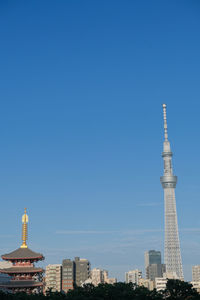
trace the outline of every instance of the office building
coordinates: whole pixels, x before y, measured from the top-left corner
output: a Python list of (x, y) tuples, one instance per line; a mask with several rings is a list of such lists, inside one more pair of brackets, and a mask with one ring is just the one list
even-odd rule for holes
[(87, 280), (90, 276), (90, 262), (86, 259), (82, 259), (78, 257), (75, 257), (74, 264), (75, 262), (75, 281), (77, 286), (81, 286), (81, 284)]
[(51, 290), (53, 292), (60, 292), (61, 290), (62, 280), (61, 282), (62, 274), (62, 266), (59, 264), (51, 264), (46, 267), (45, 278), (45, 291)]
[(148, 250), (150, 251), (146, 251), (145, 254), (145, 268), (148, 268), (146, 267), (152, 264), (161, 264), (161, 253), (160, 251), (152, 250)]
[(198, 293), (200, 293), (200, 281), (195, 281), (197, 282), (193, 281), (189, 283), (192, 284), (193, 288), (197, 290)]
[(104, 283), (107, 283), (109, 278), (108, 275), (108, 271), (106, 270), (102, 270), (103, 274), (103, 277)]
[(95, 268), (91, 270), (91, 283), (96, 286), (101, 283), (104, 283), (113, 284), (117, 282), (117, 279), (115, 278), (109, 278), (108, 275), (108, 271), (106, 270), (101, 269), (97, 268)]
[(130, 282), (135, 284), (138, 285), (139, 285), (139, 279), (143, 278), (142, 277), (142, 271), (141, 271), (137, 269), (133, 270), (131, 270), (125, 273), (125, 281), (126, 283), (130, 283)]
[(9, 283), (12, 278), (12, 276), (10, 276), (7, 274), (2, 273), (1, 270), (7, 269), (12, 267), (12, 263), (8, 261), (0, 261), (0, 290), (6, 292), (7, 292), (7, 289), (5, 288), (1, 288), (2, 285), (3, 287), (6, 283), (6, 285), (9, 284)]
[(101, 283), (104, 283), (104, 274), (103, 272), (104, 270), (97, 268), (95, 268), (91, 270), (91, 283), (95, 286), (96, 286)]
[(167, 121), (166, 112), (166, 106), (167, 105), (163, 104), (164, 126), (164, 136), (163, 151), (162, 155), (164, 162), (164, 175), (160, 178), (162, 186), (164, 190), (165, 214), (165, 245), (164, 262), (166, 266), (166, 272), (176, 272), (179, 279), (183, 279), (183, 275), (181, 254), (179, 238), (177, 217), (176, 206), (175, 190), (177, 181), (177, 177), (173, 175), (172, 158), (172, 154), (169, 140), (168, 139)]
[(151, 265), (147, 266), (146, 271), (146, 278), (153, 281), (157, 277), (163, 277), (163, 273), (167, 272), (166, 271), (166, 268), (164, 264), (149, 264)]
[(12, 267), (12, 263), (8, 261), (0, 261), (0, 269), (4, 269)]
[(161, 252), (155, 250), (145, 251), (145, 263), (146, 279), (153, 280), (151, 281), (155, 280), (156, 277), (162, 277), (164, 272), (166, 272), (166, 269), (164, 264), (161, 264)]
[(200, 281), (200, 265), (194, 265), (196, 266), (192, 266), (192, 280), (193, 282), (197, 282)]
[(140, 286), (141, 286), (145, 287), (151, 291), (155, 288), (155, 286), (154, 281), (152, 281), (148, 279), (140, 278), (138, 284)]
[(67, 291), (74, 288), (75, 278), (75, 263), (69, 259), (64, 259), (62, 263), (62, 290), (65, 292), (69, 292)]
[(108, 279), (104, 282), (108, 284), (113, 284), (117, 283), (117, 278), (106, 278)]
[(157, 291), (160, 291), (165, 290), (167, 282), (167, 278), (160, 277), (162, 278), (155, 278), (155, 287)]
[(168, 273), (164, 273), (162, 278), (155, 278), (155, 287), (157, 291), (165, 290), (168, 279), (179, 279), (176, 273), (177, 272), (170, 272)]
[(84, 282), (85, 284), (86, 280), (90, 278), (90, 263), (87, 259), (83, 259), (78, 257), (75, 257), (74, 261), (67, 259), (63, 260), (62, 265), (62, 289), (64, 292), (68, 292), (68, 290), (73, 289), (75, 284), (80, 287)]

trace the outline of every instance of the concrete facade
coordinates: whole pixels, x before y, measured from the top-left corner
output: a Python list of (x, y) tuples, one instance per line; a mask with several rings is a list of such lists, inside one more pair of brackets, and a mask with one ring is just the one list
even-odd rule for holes
[(197, 282), (200, 281), (200, 265), (194, 265), (196, 266), (192, 266), (192, 280), (193, 282)]
[(104, 282), (108, 284), (113, 284), (117, 283), (117, 278), (106, 278), (108, 279)]
[(81, 284), (85, 282), (89, 277), (90, 279), (90, 262), (86, 259), (82, 259), (78, 257), (75, 257), (74, 264), (75, 262), (75, 281), (77, 286), (81, 286)]
[(125, 281), (126, 283), (130, 283), (130, 282), (135, 284), (138, 285), (139, 285), (139, 279), (143, 278), (142, 277), (142, 271), (141, 271), (137, 269), (133, 270), (131, 270), (125, 273)]
[(168, 272), (164, 273), (162, 278), (155, 278), (155, 287), (157, 291), (165, 290), (168, 279), (179, 279), (176, 273), (177, 272), (169, 272), (167, 273)]
[(166, 272), (165, 267), (165, 265), (161, 264), (161, 252), (159, 251), (154, 250), (150, 250), (145, 252), (145, 265), (146, 279), (155, 280), (156, 277), (162, 277), (164, 272)]
[(52, 292), (56, 292), (56, 291), (60, 292), (61, 291), (62, 281), (62, 268), (61, 264), (51, 264), (46, 267), (45, 278), (45, 291), (52, 290)]
[(146, 269), (146, 278), (152, 281), (154, 281), (156, 277), (163, 277), (163, 273), (167, 272), (166, 271), (166, 268), (164, 264), (150, 264)]
[(104, 270), (97, 268), (95, 268), (91, 270), (91, 282), (94, 286), (98, 286), (98, 284), (103, 283), (104, 283), (104, 274), (103, 272)]
[(161, 264), (161, 253), (160, 251), (152, 250), (148, 250), (150, 251), (146, 251), (145, 254), (145, 268), (151, 264)]
[(200, 281), (195, 281), (197, 282), (193, 281), (189, 283), (191, 283), (193, 287), (193, 288), (197, 290), (198, 293), (200, 293)]
[(75, 266), (74, 261), (72, 261), (69, 259), (64, 259), (62, 263), (62, 289), (64, 292), (68, 292), (71, 288), (71, 291), (74, 287), (75, 279)]
[(74, 288), (74, 284), (78, 285), (76, 286), (81, 286), (86, 280), (90, 278), (90, 262), (86, 259), (82, 259), (78, 257), (74, 257), (76, 258), (72, 261), (71, 259), (67, 259), (63, 260), (62, 265), (62, 289), (65, 293)]
[(151, 291), (155, 288), (155, 286), (154, 281), (152, 281), (148, 279), (140, 278), (139, 281), (138, 285), (140, 286), (144, 286), (145, 287)]
[(109, 271), (105, 270), (99, 268), (95, 268), (91, 270), (91, 283), (96, 286), (99, 284), (104, 283), (113, 284), (117, 282), (117, 279), (115, 278), (109, 278), (108, 276), (108, 272)]

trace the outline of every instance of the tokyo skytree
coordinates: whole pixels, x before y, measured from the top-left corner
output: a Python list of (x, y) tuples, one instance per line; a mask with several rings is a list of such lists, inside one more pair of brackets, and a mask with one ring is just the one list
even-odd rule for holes
[(162, 155), (164, 162), (164, 175), (160, 178), (162, 186), (164, 190), (165, 214), (165, 242), (164, 261), (166, 265), (166, 272), (175, 272), (179, 279), (183, 279), (182, 261), (181, 256), (179, 237), (178, 228), (176, 208), (175, 190), (177, 181), (177, 176), (173, 176), (172, 158), (172, 154), (170, 146), (170, 142), (168, 140), (167, 120), (166, 113), (166, 104), (163, 104), (164, 126), (164, 136), (163, 151)]

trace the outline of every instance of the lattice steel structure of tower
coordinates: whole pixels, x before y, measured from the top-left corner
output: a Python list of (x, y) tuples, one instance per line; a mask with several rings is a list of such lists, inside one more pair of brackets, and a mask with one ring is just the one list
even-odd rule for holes
[(166, 265), (166, 272), (176, 272), (178, 278), (183, 279), (182, 261), (181, 256), (179, 237), (178, 228), (176, 208), (175, 190), (177, 181), (177, 176), (173, 175), (172, 159), (172, 155), (170, 144), (168, 140), (167, 120), (166, 113), (166, 104), (163, 104), (164, 126), (164, 136), (163, 151), (162, 155), (164, 162), (164, 175), (160, 178), (162, 186), (164, 190), (165, 214), (165, 246), (164, 261)]

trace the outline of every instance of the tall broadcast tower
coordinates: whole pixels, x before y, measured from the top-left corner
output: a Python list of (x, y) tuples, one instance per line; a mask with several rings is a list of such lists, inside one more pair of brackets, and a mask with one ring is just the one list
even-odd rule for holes
[(172, 160), (172, 154), (170, 146), (170, 142), (168, 140), (167, 122), (166, 111), (166, 106), (167, 105), (163, 104), (164, 126), (164, 136), (163, 151), (162, 155), (164, 162), (164, 174), (161, 178), (161, 183), (164, 190), (165, 214), (165, 249), (164, 258), (166, 266), (166, 272), (175, 272), (179, 279), (183, 279), (183, 275), (181, 255), (179, 238), (177, 218), (176, 207), (175, 190), (177, 181), (177, 177), (173, 175)]

